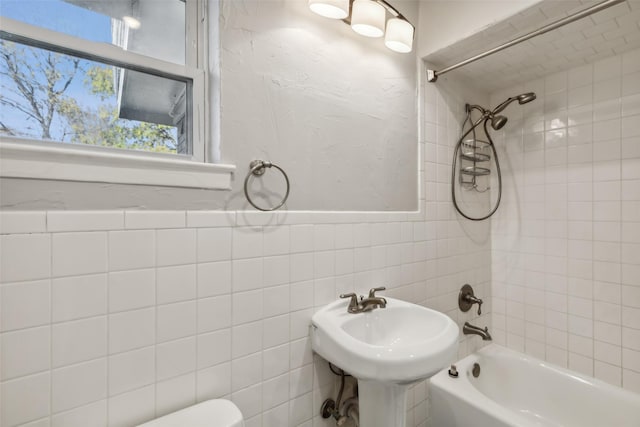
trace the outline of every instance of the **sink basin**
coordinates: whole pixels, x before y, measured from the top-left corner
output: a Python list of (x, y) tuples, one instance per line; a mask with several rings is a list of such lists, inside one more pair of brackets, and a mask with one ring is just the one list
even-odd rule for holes
[(348, 300), (339, 300), (329, 304), (312, 316), (312, 349), (325, 359), (359, 379), (360, 427), (375, 427), (404, 426), (406, 395), (409, 383), (430, 377), (456, 359), (457, 353), (459, 328), (449, 317), (440, 312), (392, 298), (387, 298), (386, 308), (378, 308), (369, 312), (354, 314), (347, 312)]
[(359, 379), (370, 379), (383, 382), (406, 383), (430, 377), (443, 368), (451, 361), (456, 359), (459, 328), (449, 317), (440, 312), (402, 301), (386, 297), (388, 306), (363, 313), (355, 314), (347, 313), (347, 300), (338, 300), (321, 309), (312, 318), (312, 342), (313, 350), (327, 360)]

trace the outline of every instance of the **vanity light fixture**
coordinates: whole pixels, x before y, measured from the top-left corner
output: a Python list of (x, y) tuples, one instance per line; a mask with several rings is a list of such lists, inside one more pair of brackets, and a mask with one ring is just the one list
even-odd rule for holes
[(350, 6), (350, 0), (308, 0), (309, 8), (315, 13), (328, 18), (335, 19), (344, 19), (349, 16)]
[(130, 28), (134, 30), (138, 30), (141, 26), (141, 22), (137, 19), (132, 16), (131, 16), (126, 15), (122, 17), (122, 21)]
[[(412, 51), (415, 28), (401, 13), (385, 0), (308, 0), (309, 8), (314, 12), (322, 16), (334, 19), (341, 19), (352, 27), (355, 32), (366, 37), (380, 37), (385, 36), (385, 45), (394, 52), (407, 53)], [(393, 17), (387, 20), (387, 12)]]

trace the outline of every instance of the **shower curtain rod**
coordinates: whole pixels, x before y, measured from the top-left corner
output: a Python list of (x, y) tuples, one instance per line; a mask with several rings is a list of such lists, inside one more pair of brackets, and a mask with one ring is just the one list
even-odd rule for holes
[(553, 30), (598, 12), (623, 2), (627, 0), (607, 0), (561, 19), (560, 19), (531, 32), (489, 50), (483, 53), (479, 54), (453, 65), (438, 71), (431, 69), (427, 69), (427, 80), (430, 82), (435, 82), (439, 76), (448, 72), (456, 69), (498, 52), (525, 41)]

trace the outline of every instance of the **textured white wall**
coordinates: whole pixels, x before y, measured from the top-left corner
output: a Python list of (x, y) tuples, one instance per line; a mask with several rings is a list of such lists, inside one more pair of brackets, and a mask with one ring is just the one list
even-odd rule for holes
[(468, 0), (464, 1), (454, 0), (421, 0), (419, 27), (419, 40), (418, 57), (424, 57), (472, 35), (521, 11), (542, 0)]
[[(418, 65), (415, 53), (399, 54), (387, 49), (381, 39), (372, 40), (358, 35), (342, 22), (323, 18), (310, 11), (305, 1), (276, 1), (235, 0), (222, 2), (220, 35), (221, 41), (221, 146), (223, 162), (236, 164), (238, 168), (230, 192), (100, 184), (0, 179), (1, 207), (5, 209), (99, 209), (122, 208), (165, 209), (250, 209), (241, 189), (251, 160), (258, 158), (274, 161), (288, 173), (291, 183), (291, 194), (286, 207), (291, 210), (417, 211), (418, 183), (417, 171), (418, 123)], [(263, 206), (276, 205), (284, 192), (284, 179), (272, 168), (264, 177), (264, 190), (259, 180), (254, 187), (257, 201)], [(402, 2), (402, 11), (417, 18), (417, 2)]]
[[(417, 65), (415, 53), (399, 54), (388, 50), (381, 39), (371, 39), (359, 36), (341, 21), (324, 18), (310, 12), (305, 1), (272, 1), (239, 0), (225, 3), (222, 12), (222, 160), (235, 162), (239, 168), (238, 176), (243, 178), (250, 161), (255, 158), (266, 158), (282, 166), (290, 176), (292, 190), (288, 205), (289, 209), (320, 210), (415, 210), (417, 206), (417, 148), (418, 134)], [(270, 170), (265, 179), (267, 189), (281, 193), (282, 179)], [(417, 2), (401, 3), (407, 15), (417, 15)], [(231, 208), (245, 207), (240, 199), (230, 202)], [(233, 193), (240, 192), (241, 180), (237, 180)], [(272, 204), (278, 200), (278, 194), (263, 204)]]
[(492, 94), (492, 106), (517, 93), (536, 91), (539, 99), (523, 107), (513, 104), (505, 113), (510, 119), (500, 140), (505, 180), (503, 204), (493, 222), (492, 240), (493, 282), (495, 340), (510, 347), (640, 393), (640, 192), (640, 49)]

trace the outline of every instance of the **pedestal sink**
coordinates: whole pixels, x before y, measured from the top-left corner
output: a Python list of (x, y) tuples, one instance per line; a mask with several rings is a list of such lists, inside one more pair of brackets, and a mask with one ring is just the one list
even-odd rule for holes
[(406, 402), (408, 387), (415, 381), (429, 378), (456, 359), (459, 327), (445, 314), (397, 299), (387, 298), (386, 308), (377, 308), (368, 312), (354, 314), (347, 312), (348, 301), (339, 300), (329, 304), (317, 312), (312, 318), (312, 347), (314, 351), (328, 361), (354, 376), (358, 381), (360, 413), (360, 427), (404, 427), (406, 420)]

